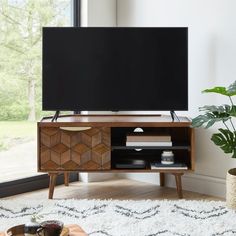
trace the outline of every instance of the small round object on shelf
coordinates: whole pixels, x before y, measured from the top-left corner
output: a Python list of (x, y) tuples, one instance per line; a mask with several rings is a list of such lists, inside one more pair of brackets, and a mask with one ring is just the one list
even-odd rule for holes
[(172, 151), (163, 151), (161, 155), (161, 163), (164, 164), (174, 164), (174, 155)]

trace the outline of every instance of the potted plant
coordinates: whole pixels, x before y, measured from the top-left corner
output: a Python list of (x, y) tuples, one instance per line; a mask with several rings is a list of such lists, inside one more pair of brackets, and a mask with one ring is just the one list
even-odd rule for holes
[[(199, 115), (192, 120), (192, 126), (197, 128), (202, 126), (207, 129), (215, 124), (215, 123), (220, 122), (222, 123), (222, 128), (219, 128), (217, 133), (214, 133), (211, 138), (211, 140), (227, 154), (231, 154), (231, 158), (236, 158), (236, 125), (235, 121), (236, 115), (236, 105), (234, 105), (232, 97), (236, 95), (236, 80), (235, 82), (228, 87), (229, 88), (223, 87), (216, 87), (209, 89), (204, 90), (203, 93), (216, 93), (225, 96), (229, 97), (229, 104), (219, 105), (221, 106), (211, 105), (207, 105), (199, 108), (199, 111), (203, 113)], [(234, 168), (229, 170), (227, 174), (226, 191), (226, 199), (228, 207), (236, 209), (236, 168)]]

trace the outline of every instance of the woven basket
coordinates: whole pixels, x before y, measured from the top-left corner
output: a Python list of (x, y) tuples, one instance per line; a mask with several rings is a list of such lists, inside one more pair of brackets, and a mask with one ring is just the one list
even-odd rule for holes
[(236, 209), (236, 168), (235, 168), (228, 170), (226, 181), (226, 199), (227, 207), (232, 209)]

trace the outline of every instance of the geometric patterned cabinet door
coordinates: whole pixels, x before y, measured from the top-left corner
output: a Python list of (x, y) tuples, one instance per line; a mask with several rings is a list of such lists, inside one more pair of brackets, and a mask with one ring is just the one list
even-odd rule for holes
[(67, 170), (65, 171), (84, 170), (109, 170), (111, 167), (111, 152), (110, 129), (109, 127), (96, 128), (92, 128), (87, 130), (81, 131), (67, 131), (63, 130), (58, 127), (40, 127), (40, 132), (39, 165), (39, 171), (60, 171)]

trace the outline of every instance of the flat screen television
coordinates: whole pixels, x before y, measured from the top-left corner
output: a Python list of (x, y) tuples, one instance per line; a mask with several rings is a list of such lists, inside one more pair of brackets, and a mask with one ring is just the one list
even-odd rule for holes
[(45, 27), (43, 30), (43, 110), (90, 111), (149, 111), (188, 110), (188, 31), (187, 27), (159, 28), (121, 27), (67, 27)]

